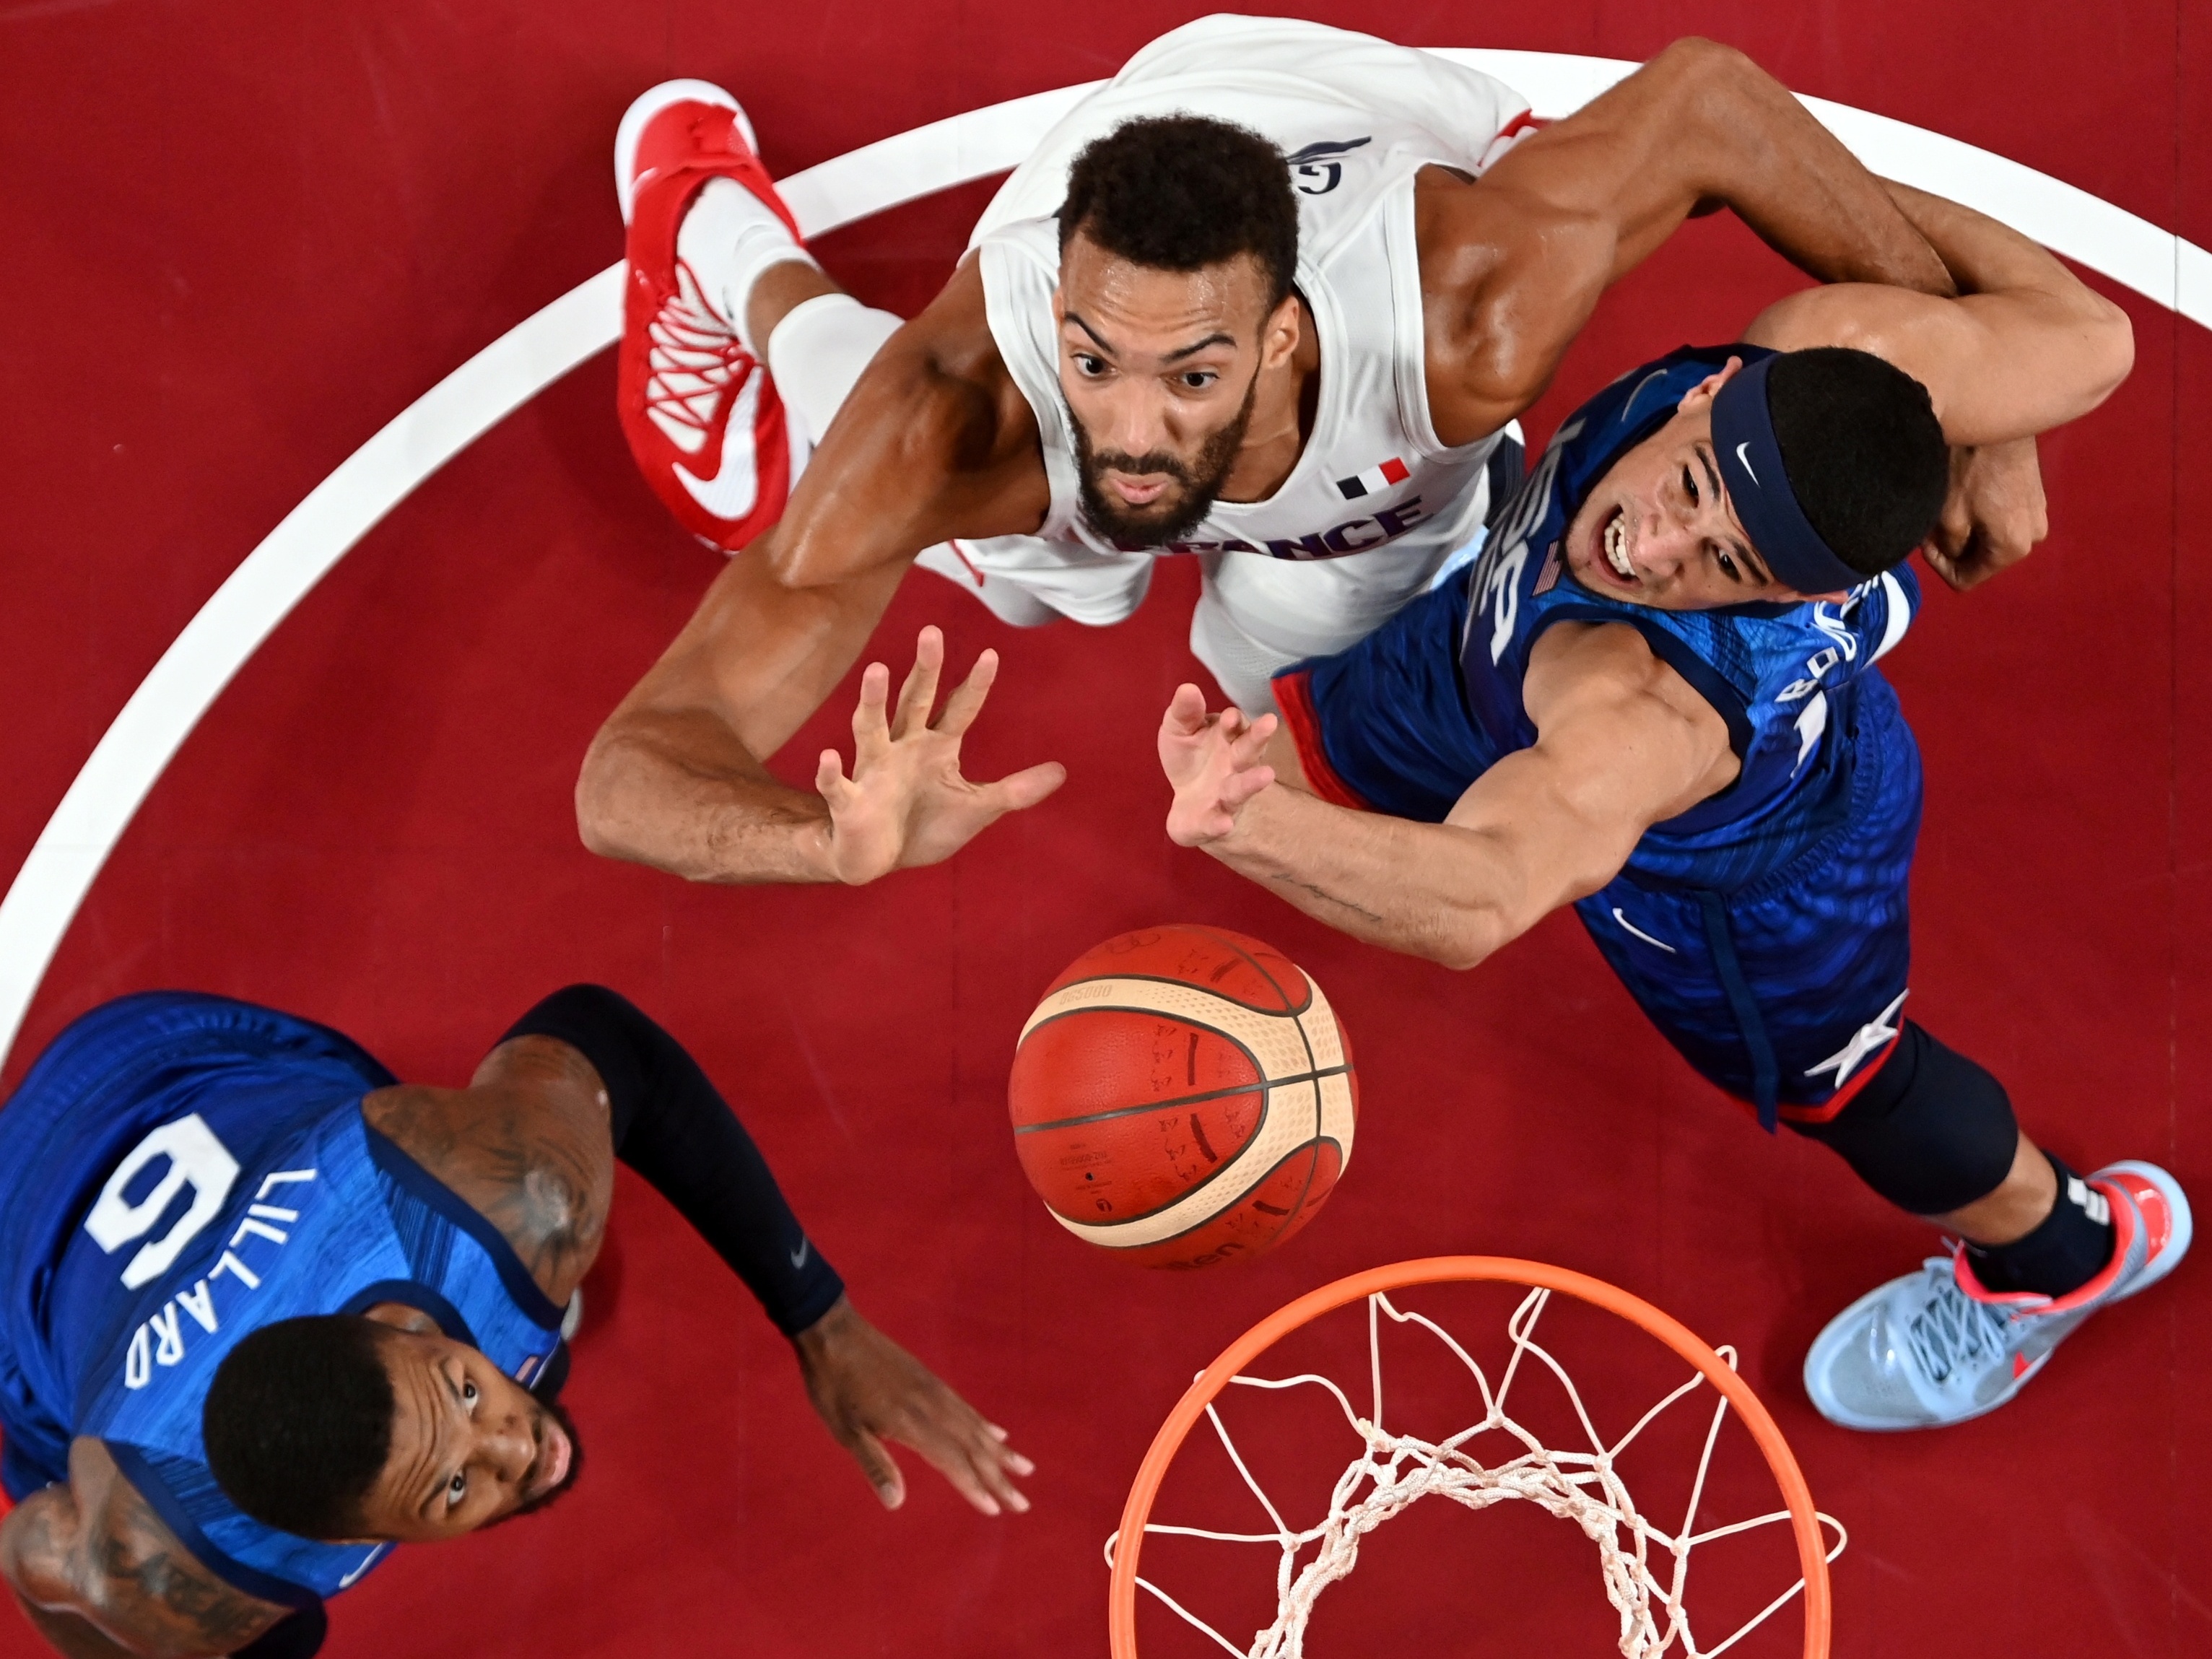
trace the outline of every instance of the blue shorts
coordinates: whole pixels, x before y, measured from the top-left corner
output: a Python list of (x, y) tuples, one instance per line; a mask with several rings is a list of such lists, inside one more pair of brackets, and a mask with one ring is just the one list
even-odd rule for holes
[[(1601, 953), (1652, 1022), (1702, 1076), (1759, 1110), (1763, 1121), (1825, 1121), (1840, 1110), (1896, 1040), (1910, 969), (1907, 885), (1922, 805), (1918, 750), (1887, 681), (1869, 674), (1839, 700), (1826, 742), (1841, 744), (1850, 764), (1826, 769), (1821, 810), (1770, 815), (1754, 874), (1744, 880), (1743, 836), (1718, 825), (1707, 858), (1677, 840), (1668, 848), (1666, 879), (1630, 866), (1575, 908)], [(1417, 599), (1377, 631), (1341, 653), (1304, 664), (1276, 678), (1277, 701), (1315, 793), (1340, 805), (1437, 823), (1496, 757), (1496, 746), (1474, 726), (1460, 689), (1456, 657), (1466, 598), (1456, 583)]]

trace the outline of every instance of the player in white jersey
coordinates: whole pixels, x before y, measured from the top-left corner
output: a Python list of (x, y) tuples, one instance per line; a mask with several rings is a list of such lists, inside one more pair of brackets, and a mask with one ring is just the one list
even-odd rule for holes
[(1418, 592), (1487, 508), (1487, 465), (1606, 289), (1692, 213), (1726, 204), (1812, 275), (1950, 292), (1942, 264), (1879, 186), (1779, 86), (1735, 52), (1684, 41), (1572, 118), (1537, 132), (1522, 100), (1488, 76), (1368, 37), (1284, 20), (1213, 17), (1158, 40), (1066, 118), (998, 193), (950, 283), (912, 323), (860, 307), (805, 254), (730, 94), (694, 81), (654, 88), (625, 117), (616, 154), (630, 252), (620, 394), (625, 429), (649, 482), (695, 532), (734, 550), (688, 627), (602, 728), (579, 780), (579, 826), (594, 849), (705, 880), (859, 880), (945, 857), (1004, 811), (1042, 799), (1064, 775), (1050, 763), (980, 786), (959, 775), (958, 744), (996, 673), (988, 651), (933, 722), (943, 642), (927, 629), (896, 712), (880, 664), (864, 675), (853, 776), (825, 754), (813, 793), (783, 787), (762, 765), (815, 710), (855, 659), (909, 564), (953, 578), (1011, 623), (1115, 622), (1135, 609), (1159, 553), (1192, 551), (1206, 564), (1192, 646), (1232, 696), (1264, 708), (1273, 671), (1358, 639)]

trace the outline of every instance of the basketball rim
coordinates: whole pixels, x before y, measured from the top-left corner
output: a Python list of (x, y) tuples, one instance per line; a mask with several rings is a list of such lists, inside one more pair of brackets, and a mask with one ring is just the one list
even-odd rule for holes
[(1109, 1592), (1109, 1634), (1112, 1659), (1139, 1659), (1135, 1627), (1141, 1548), (1155, 1494), (1188, 1432), (1235, 1376), (1284, 1336), (1330, 1311), (1374, 1295), (1424, 1285), (1474, 1281), (1500, 1282), (1561, 1292), (1622, 1318), (1658, 1340), (1691, 1363), (1723, 1395), (1753, 1436), (1787, 1504), (1802, 1577), (1805, 1622), (1804, 1659), (1827, 1659), (1830, 1647), (1831, 1601), (1826, 1541), (1810, 1492), (1785, 1438), (1756, 1395), (1723, 1357), (1677, 1320), (1626, 1290), (1577, 1272), (1545, 1263), (1511, 1258), (1467, 1255), (1422, 1258), (1369, 1269), (1317, 1288), (1262, 1319), (1230, 1346), (1187, 1389), (1153, 1439), (1139, 1467), (1123, 1510), (1114, 1552)]

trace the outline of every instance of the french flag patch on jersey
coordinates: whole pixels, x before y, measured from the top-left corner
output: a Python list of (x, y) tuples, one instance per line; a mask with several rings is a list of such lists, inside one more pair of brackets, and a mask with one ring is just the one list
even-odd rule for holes
[(1405, 482), (1410, 476), (1409, 469), (1402, 460), (1394, 457), (1356, 477), (1338, 481), (1336, 486), (1346, 499), (1350, 500), (1383, 491), (1396, 484)]

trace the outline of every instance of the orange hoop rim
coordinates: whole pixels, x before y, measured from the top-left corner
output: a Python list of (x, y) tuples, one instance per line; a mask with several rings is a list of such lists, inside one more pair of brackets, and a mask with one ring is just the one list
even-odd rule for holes
[(1727, 1398), (1758, 1444), (1786, 1500), (1802, 1573), (1806, 1659), (1826, 1659), (1830, 1644), (1831, 1606), (1826, 1541), (1807, 1482), (1782, 1432), (1749, 1385), (1714, 1349), (1676, 1319), (1625, 1289), (1571, 1269), (1516, 1258), (1462, 1255), (1422, 1258), (1364, 1270), (1308, 1292), (1261, 1320), (1226, 1348), (1186, 1390), (1154, 1437), (1139, 1467), (1121, 1513), (1109, 1583), (1109, 1635), (1112, 1659), (1136, 1659), (1136, 1596), (1139, 1558), (1152, 1504), (1170, 1465), (1205, 1410), (1245, 1365), (1290, 1333), (1324, 1314), (1373, 1295), (1422, 1285), (1476, 1281), (1505, 1282), (1560, 1292), (1615, 1315), (1648, 1333), (1690, 1362)]

